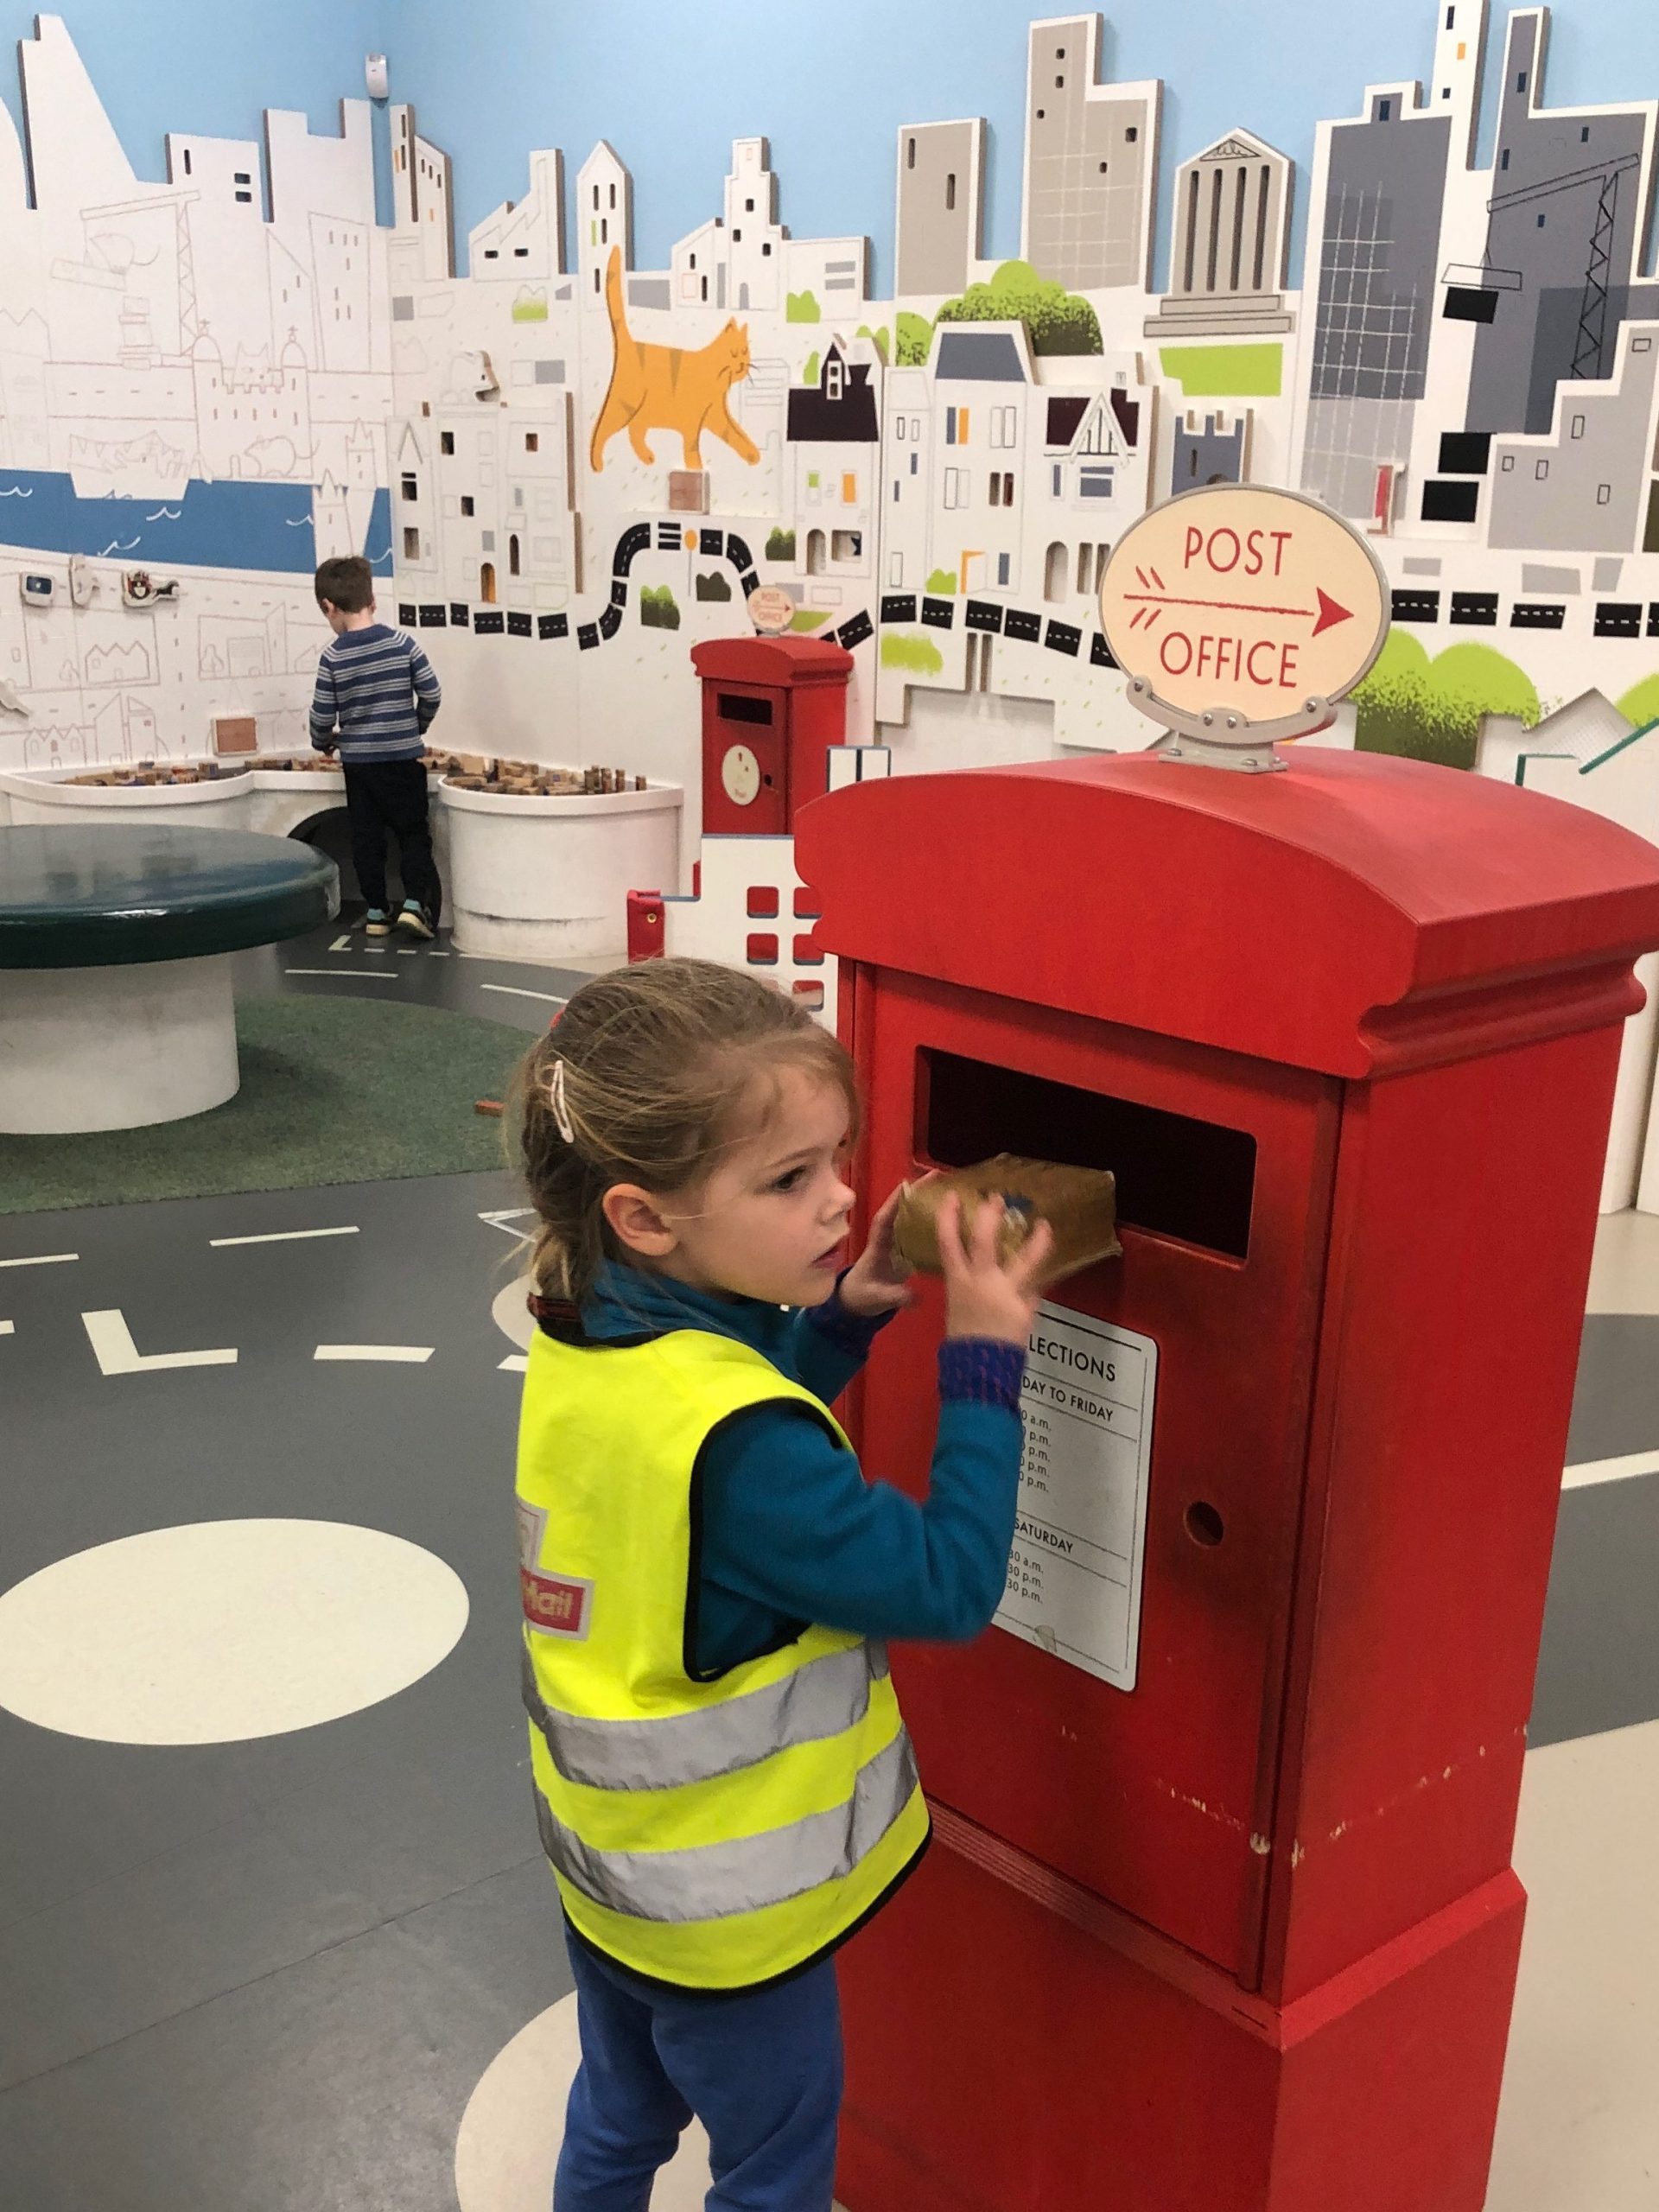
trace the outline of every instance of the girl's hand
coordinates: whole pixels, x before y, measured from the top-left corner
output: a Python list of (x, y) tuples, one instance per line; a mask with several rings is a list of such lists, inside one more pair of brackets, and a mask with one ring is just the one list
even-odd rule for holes
[(1000, 1196), (983, 1201), (977, 1209), (969, 1241), (963, 1245), (961, 1199), (953, 1193), (940, 1206), (938, 1228), (947, 1303), (946, 1337), (988, 1338), (1026, 1348), (1040, 1296), (1039, 1280), (1052, 1246), (1052, 1232), (1046, 1222), (1039, 1222), (1019, 1250), (1003, 1266), (998, 1259), (999, 1239), (1006, 1209)]
[(868, 1319), (899, 1309), (910, 1303), (909, 1269), (894, 1254), (893, 1243), (893, 1227), (903, 1185), (892, 1192), (872, 1220), (866, 1247), (842, 1280), (839, 1294), (842, 1306), (851, 1313)]

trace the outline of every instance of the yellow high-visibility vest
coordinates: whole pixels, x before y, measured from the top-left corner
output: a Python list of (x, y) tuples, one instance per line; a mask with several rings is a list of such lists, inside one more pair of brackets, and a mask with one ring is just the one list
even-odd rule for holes
[(517, 1491), (524, 1613), (524, 1683), (538, 1822), (569, 1922), (599, 1951), (650, 1978), (693, 1988), (743, 1988), (791, 1973), (831, 1949), (877, 1908), (915, 1863), (928, 1839), (928, 1815), (882, 1648), (853, 1634), (809, 1624), (791, 1641), (709, 1679), (696, 1671), (700, 1458), (708, 1438), (732, 1416), (764, 1402), (802, 1403), (844, 1447), (847, 1440), (826, 1408), (749, 1346), (699, 1330), (611, 1346), (537, 1334), (530, 1353), (520, 1421)]

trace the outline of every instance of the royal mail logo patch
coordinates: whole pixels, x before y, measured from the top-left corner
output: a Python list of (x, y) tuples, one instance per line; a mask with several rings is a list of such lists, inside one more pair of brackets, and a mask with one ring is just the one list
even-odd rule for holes
[(521, 1568), (521, 1588), (524, 1612), (533, 1631), (578, 1640), (585, 1639), (589, 1631), (594, 1585), (591, 1580)]

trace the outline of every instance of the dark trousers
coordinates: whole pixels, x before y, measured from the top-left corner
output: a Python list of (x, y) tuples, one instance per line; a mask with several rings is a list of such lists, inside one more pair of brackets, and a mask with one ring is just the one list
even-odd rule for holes
[(714, 2187), (705, 2201), (709, 2212), (830, 2212), (842, 2074), (838, 1994), (833, 1960), (775, 1986), (727, 1995), (688, 1994), (640, 1981), (567, 1936), (576, 1987), (582, 2060), (570, 2098), (554, 2193), (554, 2212), (647, 2212), (653, 2175), (671, 2155), (693, 2113), (708, 2131)]
[(397, 838), (404, 894), (417, 900), (435, 925), (441, 911), (442, 887), (434, 858), (429, 823), (427, 772), (419, 760), (343, 764), (353, 858), (361, 893), (369, 907), (385, 910), (390, 906), (386, 874), (386, 839), (388, 830)]

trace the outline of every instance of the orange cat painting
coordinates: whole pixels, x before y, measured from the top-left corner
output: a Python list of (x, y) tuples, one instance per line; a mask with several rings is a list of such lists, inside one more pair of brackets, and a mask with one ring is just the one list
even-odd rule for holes
[(750, 465), (759, 461), (759, 449), (729, 413), (727, 397), (732, 386), (749, 375), (750, 359), (747, 328), (730, 320), (710, 343), (695, 351), (635, 340), (626, 321), (620, 249), (613, 248), (607, 272), (606, 297), (613, 334), (614, 359), (611, 381), (592, 436), (591, 465), (595, 474), (602, 469), (605, 447), (624, 428), (635, 454), (646, 464), (654, 461), (646, 433), (656, 429), (679, 434), (686, 469), (702, 468), (701, 438), (705, 430), (723, 441)]

